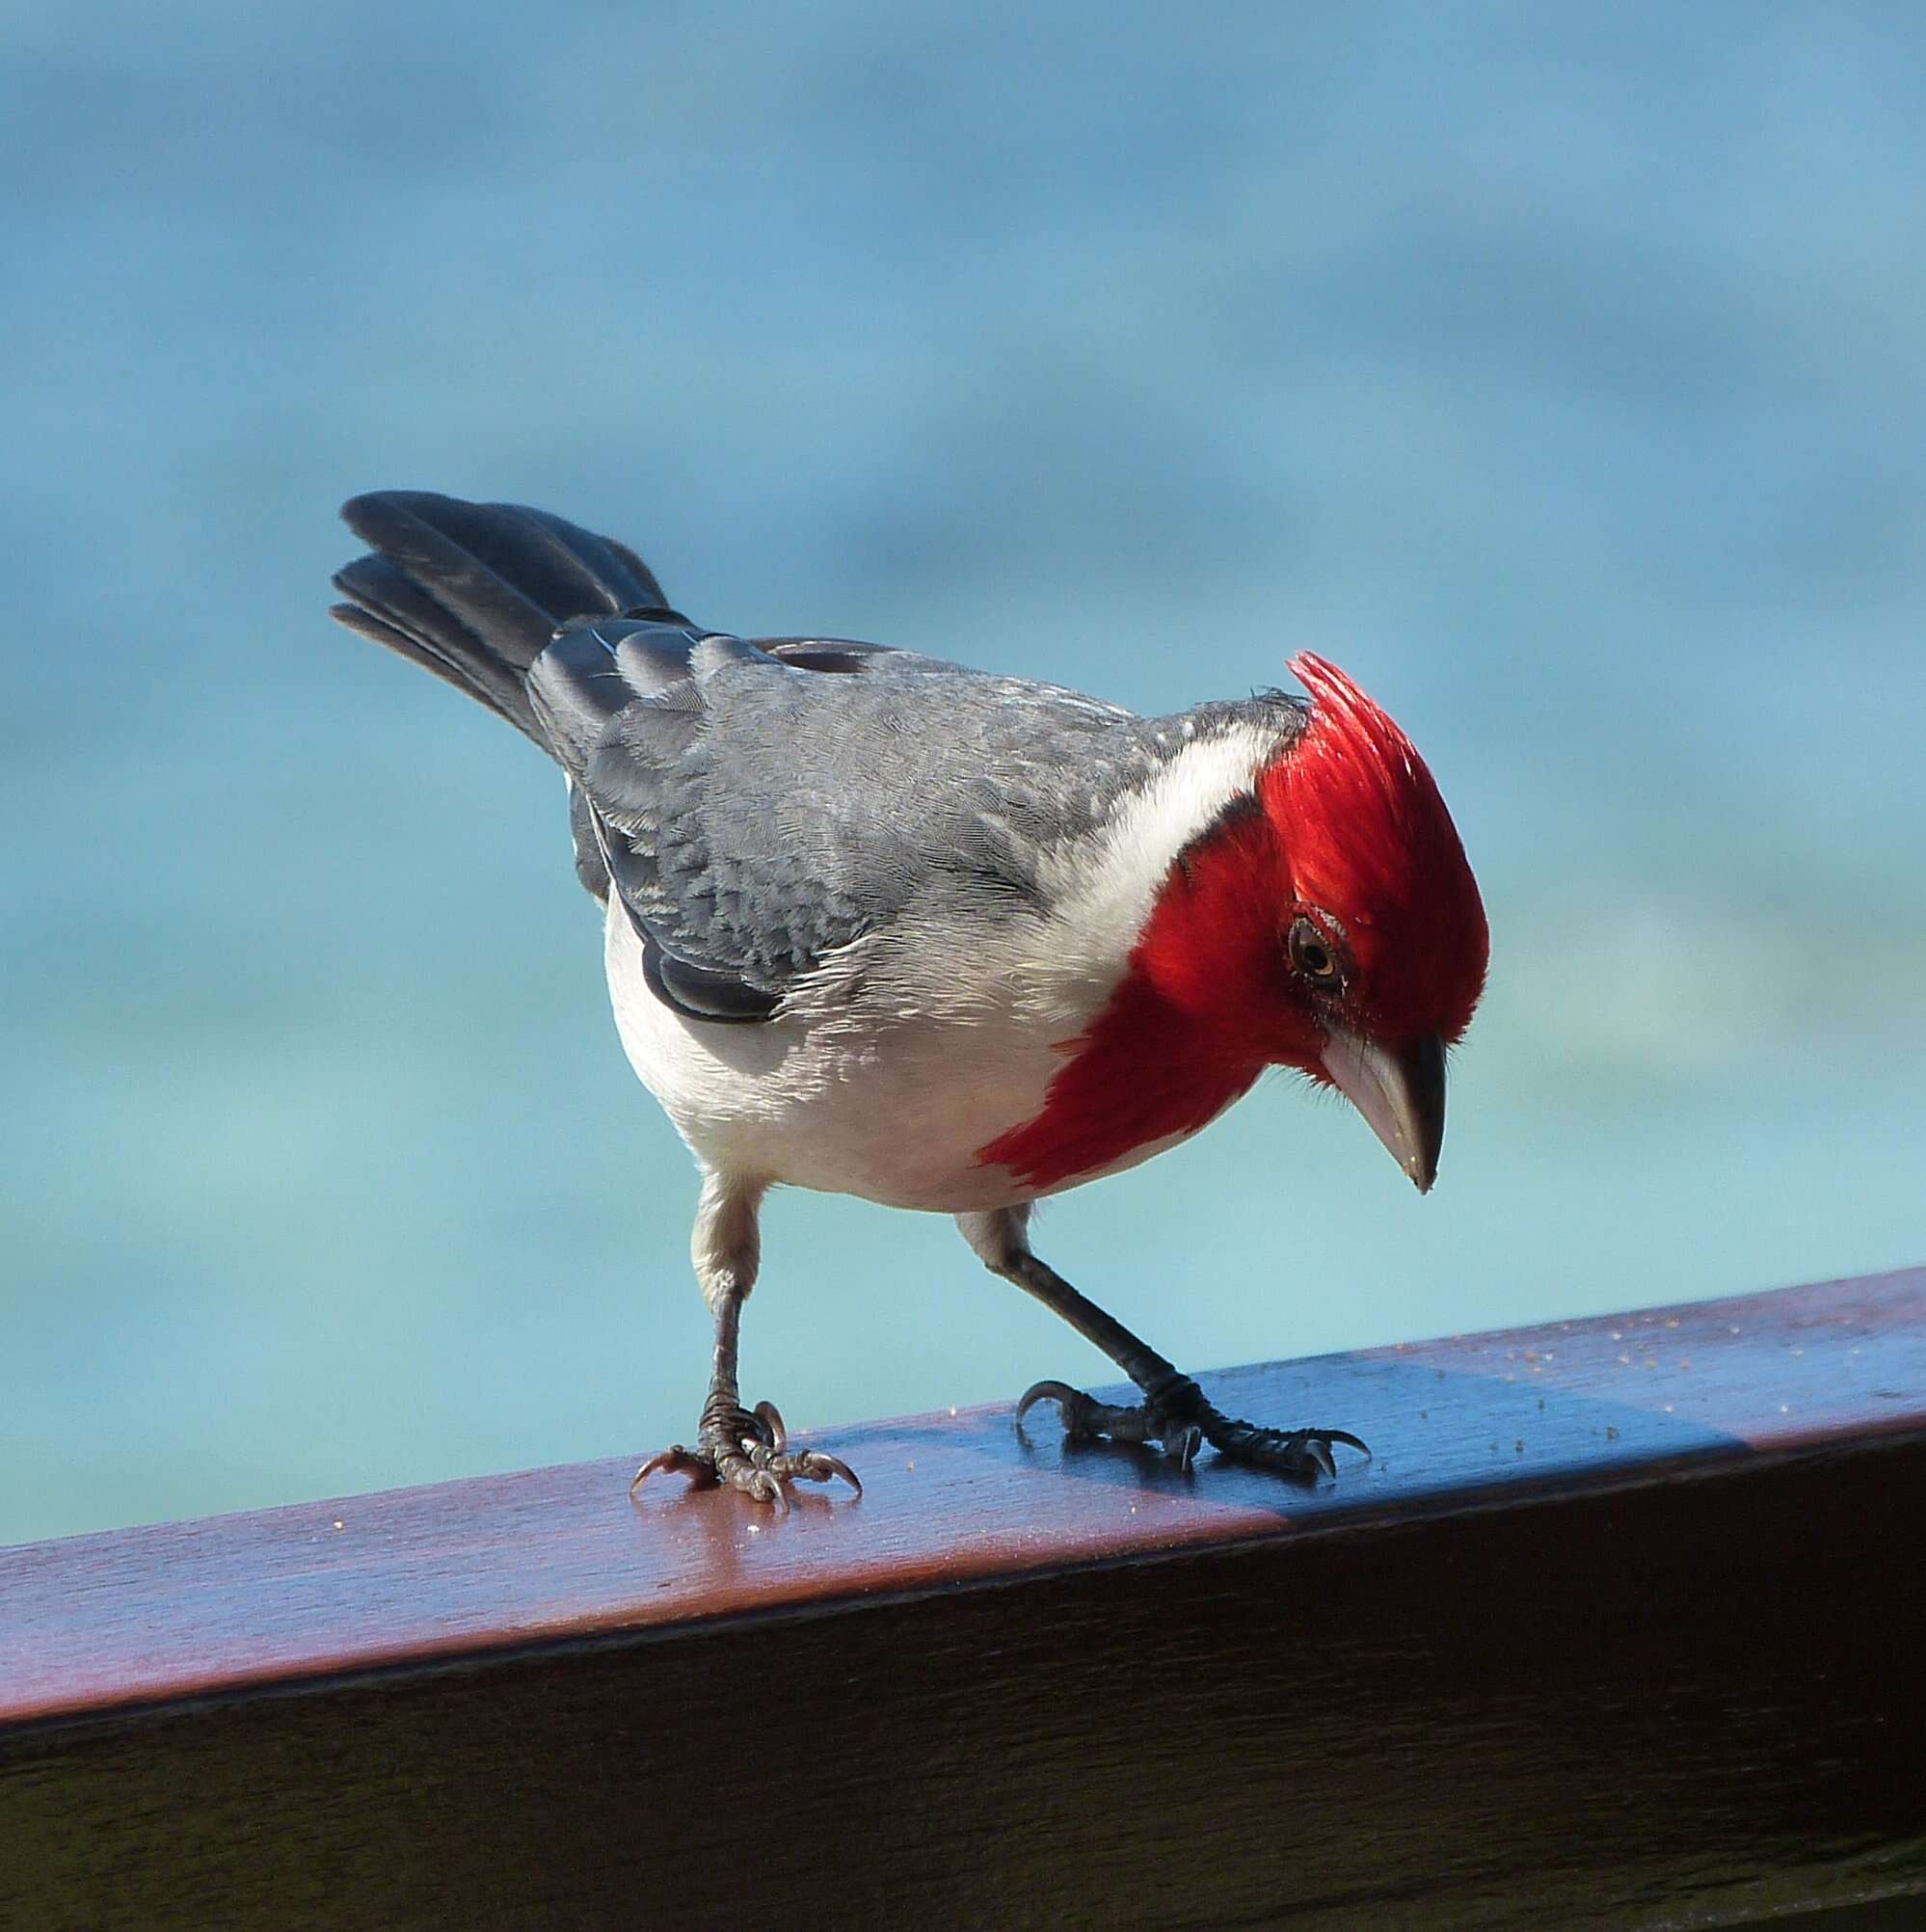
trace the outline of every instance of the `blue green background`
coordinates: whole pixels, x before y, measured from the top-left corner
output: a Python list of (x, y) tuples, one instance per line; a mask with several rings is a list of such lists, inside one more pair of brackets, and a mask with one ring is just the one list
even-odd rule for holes
[[(327, 574), (351, 551), (333, 511), (354, 490), (409, 485), (534, 501), (632, 541), (705, 624), (878, 636), (1164, 710), (1278, 681), (1292, 649), (1325, 652), (1390, 707), (1433, 762), (1486, 889), (1495, 944), (1489, 998), (1458, 1060), (1441, 1187), (1421, 1201), (1347, 1111), (1275, 1081), (1182, 1151), (1050, 1206), (1041, 1249), (1166, 1350), (1198, 1367), (1701, 1296), (1926, 1260), (1926, 25), (1891, 6), (778, 5), (14, 5), (0, 10), (0, 1541), (653, 1447), (693, 1422), (708, 1347), (685, 1259), (690, 1164), (616, 1049), (553, 772), (493, 718), (326, 622)], [(773, 1201), (744, 1374), (799, 1426), (1012, 1396), (1035, 1376), (1107, 1377), (1091, 1350), (976, 1266), (944, 1221), (798, 1194)]]

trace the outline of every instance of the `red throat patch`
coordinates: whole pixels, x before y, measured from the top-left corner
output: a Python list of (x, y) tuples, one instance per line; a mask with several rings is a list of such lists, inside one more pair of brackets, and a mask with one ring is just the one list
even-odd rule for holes
[(1279, 873), (1275, 834), (1248, 796), (1174, 864), (1130, 955), (1126, 974), (1089, 1032), (1063, 1046), (1067, 1062), (1052, 1081), (1042, 1113), (978, 1150), (980, 1162), (1006, 1166), (1026, 1187), (1044, 1189), (1118, 1167), (1142, 1148), (1195, 1133), (1244, 1093), (1276, 1052), (1262, 1018), (1275, 1004), (1276, 908)]
[(1089, 1033), (1067, 1047), (1071, 1056), (1051, 1083), (1041, 1114), (978, 1149), (976, 1159), (985, 1166), (1004, 1165), (1023, 1187), (1042, 1193), (1080, 1176), (1092, 1176), (1126, 1164), (1139, 1150), (1197, 1132), (1253, 1086), (1264, 1060), (1198, 1031), (1134, 967)]

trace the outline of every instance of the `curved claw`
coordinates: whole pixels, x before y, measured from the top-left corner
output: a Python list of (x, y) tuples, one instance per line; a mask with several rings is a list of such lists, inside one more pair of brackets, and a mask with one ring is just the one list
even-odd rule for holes
[(1314, 1470), (1334, 1481), (1337, 1471), (1333, 1448), (1338, 1442), (1356, 1449), (1369, 1460), (1372, 1453), (1362, 1439), (1342, 1430), (1305, 1429), (1292, 1431), (1253, 1430), (1241, 1441), (1235, 1427), (1221, 1436), (1210, 1436), (1215, 1447), (1231, 1460), (1307, 1475)]
[(787, 1429), (779, 1410), (772, 1402), (763, 1401), (757, 1403), (753, 1415), (762, 1424), (767, 1445), (778, 1456), (787, 1453), (789, 1444)]
[(679, 1469), (693, 1459), (682, 1444), (674, 1444), (647, 1458), (631, 1481), (629, 1491), (631, 1495), (648, 1477), (658, 1471)]
[(789, 1502), (779, 1478), (765, 1468), (757, 1467), (734, 1485), (755, 1500), (772, 1506), (780, 1516), (787, 1516), (789, 1510)]
[(1190, 1472), (1202, 1446), (1203, 1436), (1201, 1429), (1194, 1424), (1185, 1426), (1164, 1438), (1165, 1456), (1183, 1474)]
[(1295, 1453), (1308, 1459), (1327, 1477), (1335, 1479), (1337, 1472), (1333, 1449), (1339, 1443), (1356, 1449), (1369, 1461), (1373, 1453), (1361, 1438), (1342, 1430), (1308, 1429), (1290, 1433), (1284, 1437), (1280, 1446), (1287, 1453)]
[(1014, 1418), (1015, 1427), (1021, 1434), (1026, 1416), (1031, 1408), (1039, 1402), (1047, 1400), (1057, 1403), (1067, 1434), (1078, 1434), (1089, 1400), (1083, 1392), (1059, 1381), (1047, 1379), (1032, 1384), (1017, 1402)]
[(863, 1486), (853, 1470), (841, 1459), (825, 1452), (811, 1451), (805, 1452), (799, 1472), (813, 1480), (825, 1483), (838, 1478), (846, 1482), (859, 1498), (863, 1493)]

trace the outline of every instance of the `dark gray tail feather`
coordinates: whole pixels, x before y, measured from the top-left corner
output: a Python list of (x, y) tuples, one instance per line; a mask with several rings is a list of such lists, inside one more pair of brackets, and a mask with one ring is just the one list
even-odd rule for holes
[(661, 586), (641, 560), (618, 542), (593, 535), (553, 515), (518, 505), (473, 503), (432, 493), (394, 491), (357, 496), (340, 512), (347, 524), (374, 551), (348, 564), (332, 581), (348, 601), (331, 613), (347, 627), (418, 663), (486, 705), (548, 749), (525, 689), (527, 669), (559, 630), (572, 621), (665, 607)]

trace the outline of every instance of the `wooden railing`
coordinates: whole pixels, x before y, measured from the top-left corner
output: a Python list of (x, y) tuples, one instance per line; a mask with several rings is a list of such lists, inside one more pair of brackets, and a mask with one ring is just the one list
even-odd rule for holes
[(1067, 1446), (1040, 1414), (1026, 1447), (1003, 1408), (867, 1426), (823, 1436), (866, 1479), (861, 1501), (812, 1491), (782, 1520), (735, 1496), (657, 1479), (631, 1504), (621, 1461), (0, 1550), (0, 1926), (264, 1926), (1516, 1927), (1926, 1924), (1926, 1270), (1731, 1301), (1237, 1371), (1211, 1380), (1219, 1406), (1262, 1419), (1354, 1428), (1378, 1453), (1312, 1490), (1208, 1461), (1187, 1479), (1137, 1452)]

